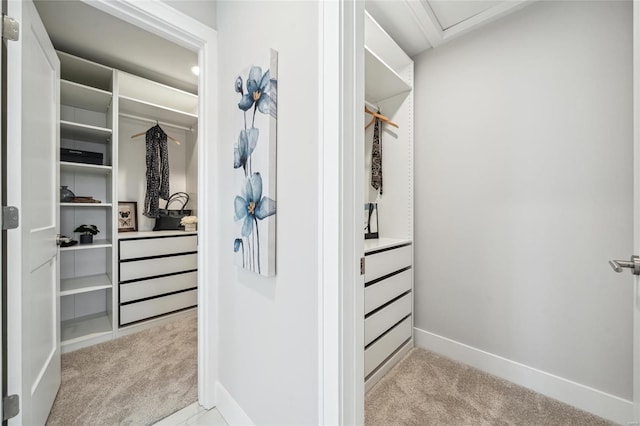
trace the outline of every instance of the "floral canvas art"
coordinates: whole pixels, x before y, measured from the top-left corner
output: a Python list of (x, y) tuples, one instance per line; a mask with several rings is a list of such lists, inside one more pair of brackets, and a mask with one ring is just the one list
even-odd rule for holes
[(262, 63), (252, 65), (238, 75), (234, 83), (234, 89), (238, 97), (236, 108), (238, 120), (238, 132), (234, 147), (234, 166), (236, 195), (234, 199), (234, 215), (236, 227), (236, 236), (233, 247), (237, 265), (264, 276), (275, 276), (276, 232), (276, 163), (277, 109), (277, 51), (271, 50), (270, 54)]

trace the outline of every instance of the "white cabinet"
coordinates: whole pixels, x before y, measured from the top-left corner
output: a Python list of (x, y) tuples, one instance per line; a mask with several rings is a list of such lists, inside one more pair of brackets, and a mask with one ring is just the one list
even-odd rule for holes
[(124, 326), (195, 307), (197, 303), (197, 235), (180, 231), (162, 233), (150, 232), (143, 232), (132, 234), (120, 234), (119, 239), (119, 326)]
[[(413, 346), (413, 211), (413, 62), (384, 30), (367, 14), (365, 20), (365, 104), (371, 109), (378, 109), (399, 127), (390, 129), (383, 121), (381, 127), (383, 194), (379, 194), (370, 184), (374, 125), (365, 130), (365, 203), (376, 202), (378, 207), (378, 239), (365, 241), (364, 334), (365, 390), (369, 389), (395, 365)], [(369, 122), (371, 117), (366, 114), (365, 123)]]

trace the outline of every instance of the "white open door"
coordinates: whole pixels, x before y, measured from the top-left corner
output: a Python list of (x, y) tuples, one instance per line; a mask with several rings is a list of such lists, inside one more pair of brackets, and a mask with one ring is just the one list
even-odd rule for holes
[[(634, 254), (640, 255), (640, 2), (634, 0), (633, 7), (633, 47), (634, 51), (633, 66), (634, 94), (633, 106), (634, 128)], [(634, 321), (633, 334), (634, 338), (633, 355), (633, 392), (634, 406), (633, 421), (640, 425), (640, 278), (637, 274), (634, 278), (633, 321)]]
[(40, 425), (45, 423), (60, 384), (59, 268), (58, 251), (56, 242), (59, 226), (58, 204), (59, 180), (57, 163), (59, 150), (59, 61), (43, 25), (31, 0), (9, 2), (8, 15), (19, 22), (20, 28), (19, 41), (8, 41), (8, 108), (8, 136), (7, 167), (8, 203), (20, 209), (20, 227), (8, 232), (8, 310), (7, 314), (8, 336), (8, 392), (20, 395), (20, 414), (10, 424)]

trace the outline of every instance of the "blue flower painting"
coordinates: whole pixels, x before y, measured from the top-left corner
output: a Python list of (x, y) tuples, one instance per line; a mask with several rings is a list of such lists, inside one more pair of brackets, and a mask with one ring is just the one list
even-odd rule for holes
[(234, 199), (234, 216), (237, 231), (233, 244), (237, 265), (264, 276), (275, 276), (276, 225), (276, 166), (275, 162), (277, 113), (277, 52), (272, 49), (270, 57), (266, 62), (268, 66), (253, 65), (235, 77), (234, 90), (238, 95), (237, 112), (239, 127), (237, 138), (234, 142), (234, 164), (237, 194)]

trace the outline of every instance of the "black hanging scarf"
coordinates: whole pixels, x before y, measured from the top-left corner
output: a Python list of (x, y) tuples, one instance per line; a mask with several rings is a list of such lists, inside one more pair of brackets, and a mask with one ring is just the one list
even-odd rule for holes
[(382, 149), (380, 137), (380, 129), (379, 124), (380, 120), (376, 117), (374, 126), (373, 137), (371, 172), (371, 184), (373, 188), (379, 191), (381, 196), (383, 192), (382, 161)]
[(148, 217), (156, 218), (159, 214), (159, 198), (168, 199), (170, 194), (169, 187), (169, 164), (168, 155), (167, 136), (160, 126), (156, 125), (146, 132), (146, 193), (143, 214)]

